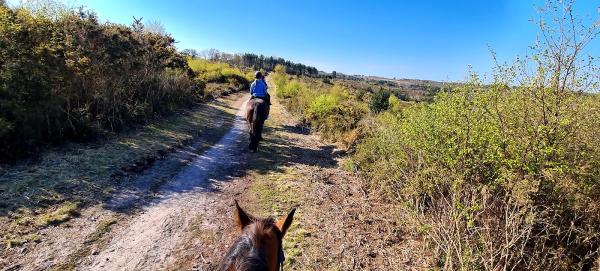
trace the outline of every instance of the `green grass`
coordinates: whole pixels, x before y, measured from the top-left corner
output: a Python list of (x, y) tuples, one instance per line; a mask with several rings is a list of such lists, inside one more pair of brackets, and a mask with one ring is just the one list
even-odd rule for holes
[(295, 221), (289, 229), (283, 241), (283, 245), (286, 259), (285, 264), (286, 268), (290, 268), (296, 264), (298, 260), (302, 255), (302, 247), (307, 237), (310, 237), (310, 233), (303, 228), (302, 215), (295, 217)]
[(89, 236), (88, 237), (84, 243), (87, 244), (95, 243), (98, 240), (106, 233), (110, 230), (111, 226), (117, 223), (118, 221), (117, 219), (113, 218), (108, 218), (110, 219), (106, 219), (99, 222), (94, 233)]
[[(280, 218), (288, 214), (291, 209), (300, 205), (306, 198), (307, 193), (304, 189), (302, 178), (294, 167), (285, 165), (290, 155), (286, 140), (282, 142), (281, 132), (277, 130), (277, 125), (286, 122), (279, 106), (272, 106), (270, 118), (266, 123), (267, 127), (266, 132), (263, 136), (268, 139), (261, 143), (261, 151), (255, 154), (257, 158), (250, 161), (252, 170), (251, 174), (253, 181), (249, 188), (248, 194), (251, 204), (247, 207), (249, 212), (258, 216)], [(311, 235), (304, 227), (303, 210), (298, 209), (294, 216), (294, 221), (284, 237), (283, 244), (286, 258), (285, 269), (297, 269), (302, 253), (305, 239)]]
[(7, 248), (8, 249), (18, 246), (20, 246), (26, 243), (31, 242), (39, 242), (39, 235), (35, 234), (30, 234), (20, 237), (13, 237), (5, 236), (3, 240), (3, 242)]
[(79, 215), (78, 210), (77, 212), (78, 207), (78, 203), (67, 202), (63, 204), (58, 208), (54, 211), (41, 215), (38, 222), (39, 226), (56, 225), (65, 222), (69, 220), (73, 217)]
[(268, 212), (267, 215), (271, 215), (274, 214), (278, 216), (287, 214), (290, 209), (282, 209), (283, 207), (290, 206), (294, 206), (298, 204), (299, 200), (298, 196), (295, 194), (292, 181), (297, 177), (291, 168), (286, 168), (283, 173), (275, 173), (264, 176), (256, 176), (257, 180), (250, 188), (250, 194), (254, 195), (256, 202), (263, 208), (259, 208), (264, 212)]
[(202, 214), (198, 214), (192, 219), (190, 223), (191, 235), (196, 240), (200, 240), (206, 243), (212, 243), (219, 242), (218, 238), (219, 234), (215, 229), (206, 228), (203, 224), (205, 222), (205, 218)]
[(187, 60), (189, 67), (193, 70), (196, 75), (196, 79), (202, 81), (205, 86), (204, 91), (204, 98), (213, 97), (217, 97), (223, 94), (231, 91), (231, 89), (238, 90), (248, 88), (249, 84), (253, 79), (253, 74), (250, 72), (245, 72), (226, 63), (206, 60), (197, 58), (193, 59), (189, 57)]

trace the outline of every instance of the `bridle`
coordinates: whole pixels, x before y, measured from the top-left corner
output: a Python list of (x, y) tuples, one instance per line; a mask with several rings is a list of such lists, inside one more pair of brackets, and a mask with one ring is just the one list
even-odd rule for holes
[(283, 238), (280, 238), (279, 245), (278, 256), (278, 260), (279, 270), (282, 271), (283, 271), (284, 262), (285, 260), (285, 256), (283, 248), (282, 241)]

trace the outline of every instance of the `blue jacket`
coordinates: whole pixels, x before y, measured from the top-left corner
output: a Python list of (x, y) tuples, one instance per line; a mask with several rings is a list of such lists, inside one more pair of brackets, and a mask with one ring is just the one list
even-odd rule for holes
[(266, 97), (268, 93), (267, 92), (268, 87), (266, 83), (262, 79), (260, 80), (256, 79), (251, 85), (250, 88), (250, 92), (252, 96), (259, 97)]

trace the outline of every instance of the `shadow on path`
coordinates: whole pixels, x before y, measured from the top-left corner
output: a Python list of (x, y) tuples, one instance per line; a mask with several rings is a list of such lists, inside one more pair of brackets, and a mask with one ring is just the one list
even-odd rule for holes
[[(265, 128), (265, 140), (261, 142), (258, 153), (248, 153), (247, 148), (248, 139), (247, 126), (241, 108), (231, 123), (231, 129), (215, 144), (204, 151), (200, 154), (196, 153), (194, 144), (180, 150), (164, 161), (158, 163), (138, 176), (129, 187), (122, 189), (120, 193), (112, 197), (104, 206), (109, 210), (128, 213), (137, 209), (158, 204), (165, 200), (184, 196), (188, 193), (205, 192), (218, 192), (215, 182), (229, 181), (233, 178), (243, 176), (249, 169), (265, 175), (270, 172), (282, 172), (285, 166), (296, 164), (302, 164), (329, 168), (337, 166), (333, 145), (315, 147), (314, 149), (303, 147), (275, 132), (285, 132), (306, 135), (308, 131), (307, 127), (272, 123)], [(186, 160), (186, 165), (178, 170), (173, 169), (171, 164)], [(156, 178), (165, 179), (157, 185)], [(150, 198), (148, 192), (152, 192)]]

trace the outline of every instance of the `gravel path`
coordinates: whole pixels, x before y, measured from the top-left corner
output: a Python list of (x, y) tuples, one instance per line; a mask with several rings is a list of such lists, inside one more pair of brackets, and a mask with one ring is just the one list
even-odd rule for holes
[[(105, 248), (94, 255), (91, 261), (80, 268), (87, 270), (148, 270), (166, 268), (175, 260), (171, 256), (183, 242), (187, 240), (191, 225), (196, 217), (202, 214), (204, 207), (214, 202), (214, 189), (213, 182), (223, 181), (230, 178), (231, 173), (240, 166), (240, 158), (243, 154), (247, 139), (246, 124), (242, 114), (243, 103), (232, 128), (219, 142), (201, 154), (188, 154), (193, 156), (193, 160), (172, 179), (157, 189), (154, 199), (143, 207), (139, 213), (130, 220), (130, 224), (113, 233), (113, 238)], [(137, 198), (136, 194), (129, 192), (123, 197), (116, 197), (117, 200), (111, 203), (117, 209), (132, 202), (131, 198)]]

